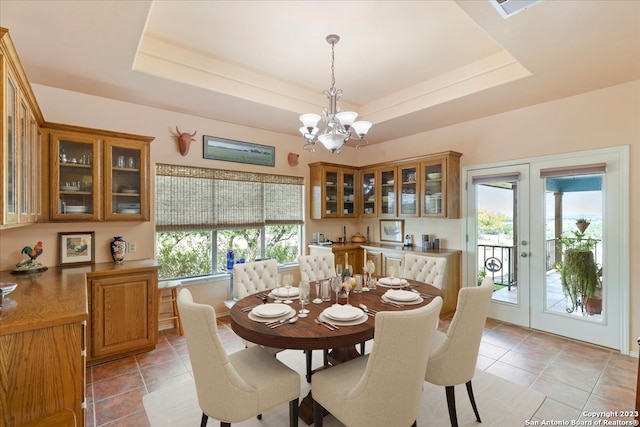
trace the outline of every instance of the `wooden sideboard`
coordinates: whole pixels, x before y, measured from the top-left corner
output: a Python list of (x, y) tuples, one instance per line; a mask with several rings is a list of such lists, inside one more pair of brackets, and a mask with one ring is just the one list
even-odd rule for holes
[(78, 275), (77, 269), (69, 270), (52, 268), (45, 272), (22, 275), (12, 275), (7, 272), (0, 272), (0, 282), (18, 282), (18, 288), (5, 298), (0, 315), (0, 426), (19, 426), (61, 411), (72, 410), (79, 426), (83, 426), (85, 419), (85, 387), (86, 323), (88, 319), (87, 290), (84, 272)]
[(103, 263), (67, 268), (51, 267), (44, 272), (15, 275), (7, 271), (0, 272), (0, 282), (16, 282), (19, 286), (4, 299), (0, 315), (0, 426), (19, 426), (63, 411), (73, 411), (78, 426), (85, 426), (85, 372), (87, 363), (96, 363), (150, 350), (157, 345), (157, 263), (152, 260), (128, 261), (123, 264)]
[[(374, 276), (386, 276), (391, 267), (395, 268), (401, 272), (404, 267), (404, 254), (411, 253), (427, 256), (442, 257), (447, 259), (446, 277), (443, 286), (443, 304), (442, 313), (445, 314), (454, 312), (457, 304), (457, 298), (461, 283), (461, 251), (445, 249), (435, 250), (423, 250), (418, 246), (405, 247), (401, 244), (367, 243), (349, 243), (345, 244), (319, 245), (312, 244), (308, 246), (309, 254), (311, 255), (329, 252), (333, 252), (335, 256), (335, 264), (343, 263), (345, 253), (349, 253), (349, 261), (355, 268), (356, 273), (362, 274), (364, 263), (368, 260), (372, 260), (376, 266)], [(368, 250), (365, 261), (364, 257), (364, 249)]]

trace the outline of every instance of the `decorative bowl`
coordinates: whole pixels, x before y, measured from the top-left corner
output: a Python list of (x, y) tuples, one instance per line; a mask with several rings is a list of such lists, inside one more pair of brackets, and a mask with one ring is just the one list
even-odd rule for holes
[(354, 243), (363, 243), (365, 240), (365, 236), (364, 236), (358, 232), (354, 235), (352, 237), (351, 241)]
[(441, 173), (429, 173), (428, 175), (427, 173), (427, 178), (432, 179), (437, 179), (441, 178)]

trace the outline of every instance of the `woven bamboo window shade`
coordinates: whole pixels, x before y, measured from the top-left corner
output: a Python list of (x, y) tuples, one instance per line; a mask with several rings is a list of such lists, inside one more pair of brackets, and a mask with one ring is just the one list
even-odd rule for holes
[(304, 223), (303, 210), (303, 178), (277, 175), (163, 164), (156, 164), (155, 204), (156, 231), (201, 230), (258, 227), (271, 224), (300, 224)]

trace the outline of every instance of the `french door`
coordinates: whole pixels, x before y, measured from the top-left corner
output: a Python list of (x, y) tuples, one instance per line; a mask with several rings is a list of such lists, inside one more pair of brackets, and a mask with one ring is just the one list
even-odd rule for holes
[[(504, 164), (473, 168), (466, 171), (467, 259), (465, 263), (465, 276), (468, 283), (476, 282), (486, 275), (494, 277), (495, 289), (489, 316), (496, 319), (628, 352), (628, 307), (621, 301), (628, 301), (628, 147), (622, 147), (534, 159), (509, 165)], [(573, 298), (567, 296), (566, 266), (565, 250), (578, 239), (588, 240), (598, 285), (596, 294), (591, 297), (581, 294)], [(582, 232), (577, 226), (578, 219), (585, 219), (591, 224)]]

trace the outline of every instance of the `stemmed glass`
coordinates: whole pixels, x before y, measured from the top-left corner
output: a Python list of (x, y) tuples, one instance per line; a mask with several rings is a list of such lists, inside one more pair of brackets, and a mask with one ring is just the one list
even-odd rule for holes
[(284, 281), (284, 277), (282, 276), (278, 276), (275, 285), (275, 295), (276, 297), (274, 301), (276, 303), (281, 303), (282, 301), (280, 297), (280, 290), (282, 287), (282, 282)]
[(305, 304), (309, 303), (310, 286), (308, 281), (301, 281), (299, 284), (299, 300), (302, 308), (299, 311), (299, 317), (307, 317), (309, 310), (304, 308)]
[(349, 294), (352, 288), (352, 285), (351, 280), (355, 280), (351, 278), (347, 278), (344, 282), (343, 285), (346, 295), (346, 304), (348, 307), (349, 303)]
[(343, 268), (342, 264), (337, 264), (335, 267), (337, 277), (342, 278)]
[(331, 279), (331, 286), (332, 290), (336, 293), (336, 301), (334, 305), (338, 305), (338, 295), (340, 291), (342, 288), (342, 281), (340, 277), (336, 277)]
[(369, 273), (368, 274), (368, 278), (366, 281), (365, 286), (362, 291), (366, 290), (370, 290), (370, 284), (372, 280), (372, 273), (375, 272), (375, 265), (373, 261), (372, 260), (368, 260), (365, 265), (364, 270), (365, 274)]
[(292, 286), (293, 280), (293, 276), (290, 274), (286, 274), (285, 277), (285, 287), (287, 290), (287, 299), (283, 302), (287, 304), (292, 304), (293, 302), (291, 299), (290, 294), (290, 290)]

